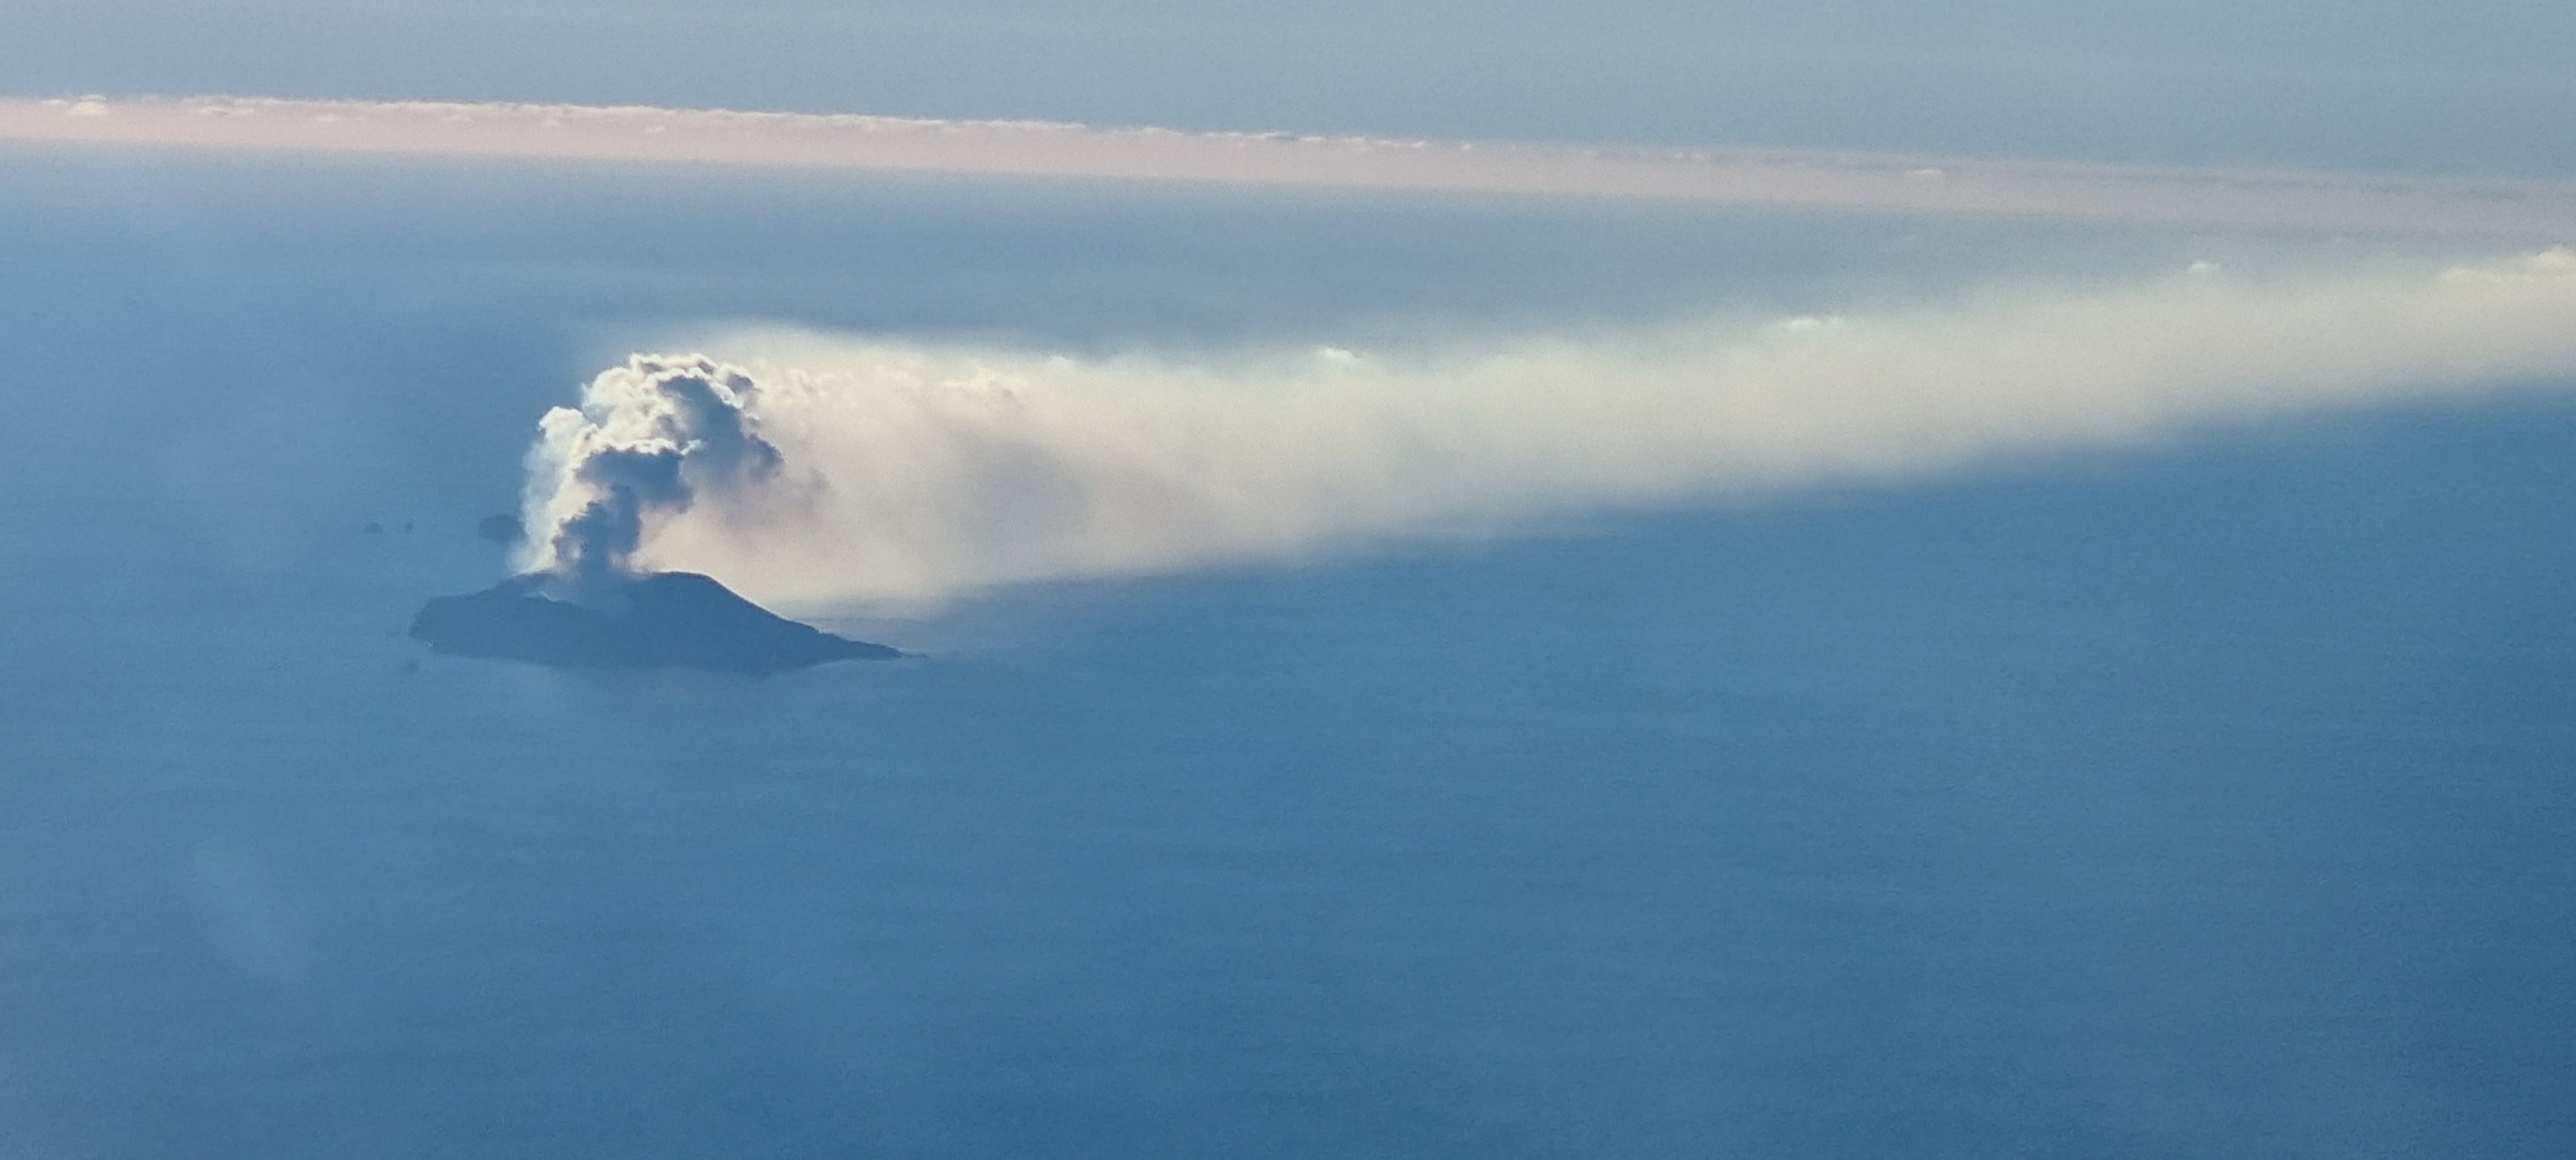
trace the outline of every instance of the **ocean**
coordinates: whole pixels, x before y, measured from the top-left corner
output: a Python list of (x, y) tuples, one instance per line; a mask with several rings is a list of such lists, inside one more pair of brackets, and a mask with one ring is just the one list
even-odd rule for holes
[(1012, 183), (183, 158), (23, 148), (0, 155), (0, 609), (0, 1156), (2533, 1156), (2576, 1148), (2576, 454), (2576, 393), (2546, 381), (2464, 402), (2396, 404), (2189, 432), (2134, 447), (2015, 455), (1935, 476), (1704, 498), (1163, 575), (1026, 584), (923, 607), (794, 610), (919, 656), (748, 680), (684, 672), (578, 673), (428, 655), (402, 632), (422, 599), (486, 586), (509, 567), (475, 522), (516, 505), (534, 419), (599, 368), (687, 322), (745, 319), (1084, 349), (1379, 340), (1417, 328), (1576, 328), (1702, 304), (1789, 313), (2053, 271), (2123, 269), (2286, 243), (2031, 227)]

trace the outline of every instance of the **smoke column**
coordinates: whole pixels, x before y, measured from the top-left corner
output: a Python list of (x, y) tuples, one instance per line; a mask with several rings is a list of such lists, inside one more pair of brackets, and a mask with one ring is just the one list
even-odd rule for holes
[(1089, 359), (772, 331), (734, 332), (707, 347), (729, 357), (641, 355), (594, 378), (580, 405), (547, 414), (530, 461), (528, 566), (565, 572), (630, 566), (705, 571), (761, 599), (811, 604), (930, 599), (1009, 582), (1139, 573), (1335, 550), (1393, 537), (1493, 530), (1533, 516), (1723, 492), (1918, 475), (2001, 455), (2134, 442), (2191, 427), (2376, 402), (2447, 396), (2576, 376), (2576, 254), (2558, 249), (2520, 260), (2427, 273), (2244, 278), (2205, 271), (2112, 288), (1998, 295), (1874, 316), (1796, 319), (1768, 325), (1684, 323), (1578, 340), (1535, 339), (1470, 350), (1254, 352), (1182, 362), (1141, 356)]
[(530, 526), (548, 530), (536, 543), (534, 566), (584, 584), (633, 570), (631, 558), (641, 544), (648, 517), (657, 523), (685, 515), (699, 491), (712, 488), (736, 494), (763, 486), (779, 472), (780, 455), (775, 447), (747, 429), (756, 386), (745, 374), (703, 358), (636, 357), (627, 367), (602, 373), (587, 387), (580, 409), (556, 408), (542, 417), (540, 441), (531, 456)]

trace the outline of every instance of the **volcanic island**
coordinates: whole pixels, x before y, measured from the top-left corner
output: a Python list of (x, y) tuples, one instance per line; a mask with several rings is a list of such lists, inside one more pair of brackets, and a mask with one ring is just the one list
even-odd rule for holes
[(848, 639), (771, 613), (707, 576), (685, 572), (646, 572), (587, 578), (575, 585), (550, 572), (515, 575), (481, 592), (429, 599), (412, 621), (409, 634), (439, 653), (470, 657), (518, 660), (558, 667), (588, 669), (684, 667), (748, 675), (766, 675), (835, 661), (896, 658), (906, 654), (885, 645)]

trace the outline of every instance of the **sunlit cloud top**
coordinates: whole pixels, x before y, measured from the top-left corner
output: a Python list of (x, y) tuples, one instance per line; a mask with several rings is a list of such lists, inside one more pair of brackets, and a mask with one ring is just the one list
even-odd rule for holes
[(2266, 228), (2337, 233), (2420, 234), (2512, 239), (2542, 244), (2576, 240), (2576, 182), (2390, 176), (2298, 171), (2150, 167), (1812, 151), (1586, 145), (1106, 127), (1041, 120), (954, 120), (647, 107), (203, 97), (0, 99), (0, 139), (205, 148), (655, 162), (707, 165), (870, 169), (1398, 190)]

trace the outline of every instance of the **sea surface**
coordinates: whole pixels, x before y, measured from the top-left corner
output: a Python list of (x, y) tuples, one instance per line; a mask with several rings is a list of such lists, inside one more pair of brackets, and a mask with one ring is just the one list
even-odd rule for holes
[(421, 599), (490, 584), (507, 564), (474, 523), (513, 504), (535, 415), (663, 326), (733, 318), (1091, 347), (1381, 338), (1408, 328), (1576, 326), (1713, 303), (1794, 311), (1965, 283), (1982, 272), (2141, 267), (2227, 243), (1985, 227), (1127, 190), (1085, 185), (716, 178), (18, 151), (0, 158), (0, 1157), (1281, 1156), (2539, 1156), (2576, 1142), (2576, 392), (2543, 382), (2472, 404), (2383, 408), (1986, 465), (1936, 479), (1684, 504), (1315, 559), (981, 593), (937, 609), (823, 611), (826, 624), (922, 654), (753, 681), (679, 672), (584, 674), (429, 656), (401, 634)]

